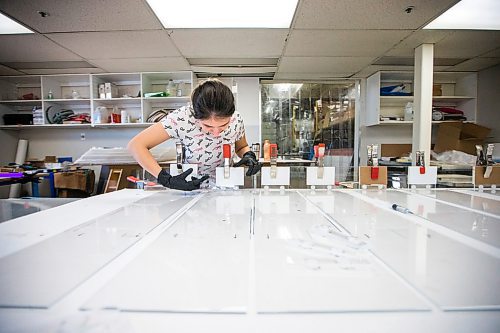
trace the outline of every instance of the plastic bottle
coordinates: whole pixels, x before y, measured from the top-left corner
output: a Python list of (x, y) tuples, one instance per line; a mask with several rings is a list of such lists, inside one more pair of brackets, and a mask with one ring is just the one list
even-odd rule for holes
[(404, 112), (404, 120), (407, 121), (412, 121), (413, 119), (413, 102), (408, 102), (405, 107)]
[(270, 160), (270, 144), (269, 140), (265, 139), (267, 140), (264, 141), (263, 148), (264, 161), (269, 162)]
[(80, 97), (79, 93), (75, 90), (72, 90), (72, 98), (75, 99), (79, 99)]
[(47, 99), (53, 99), (54, 98), (52, 90), (49, 90), (47, 97)]
[(167, 97), (170, 96), (174, 96), (175, 88), (174, 83), (172, 79), (169, 79), (168, 83), (166, 87)]

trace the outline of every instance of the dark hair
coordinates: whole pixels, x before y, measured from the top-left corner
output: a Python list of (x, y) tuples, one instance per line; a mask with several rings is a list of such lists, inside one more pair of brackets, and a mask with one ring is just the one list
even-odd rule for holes
[(197, 86), (194, 90), (191, 97), (194, 114), (194, 118), (199, 119), (208, 119), (212, 117), (224, 118), (231, 117), (235, 110), (234, 98), (230, 88), (220, 81), (216, 79), (208, 79)]

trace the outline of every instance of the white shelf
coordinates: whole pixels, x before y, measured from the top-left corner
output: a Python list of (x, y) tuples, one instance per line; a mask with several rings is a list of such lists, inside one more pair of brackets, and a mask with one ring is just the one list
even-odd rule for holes
[[(384, 121), (381, 120), (378, 125), (372, 125), (370, 126), (385, 125), (397, 126), (400, 125), (412, 125), (413, 123), (413, 121), (398, 121), (394, 120)], [(432, 124), (449, 123), (457, 122), (458, 121), (447, 120), (445, 121), (432, 121)], [(476, 122), (470, 121), (462, 121), (465, 123), (474, 123)]]
[(76, 128), (90, 128), (91, 124), (86, 123), (88, 124), (55, 124), (33, 125), (0, 125), (0, 129), (11, 130), (23, 130), (47, 128), (54, 129)]
[[(39, 106), (44, 110), (51, 106), (55, 107), (54, 112), (58, 109), (71, 109), (77, 113), (89, 113), (92, 120), (97, 107), (106, 107), (106, 113), (126, 111), (134, 121), (141, 119), (146, 120), (151, 113), (160, 108), (176, 109), (189, 103), (195, 77), (191, 71), (173, 72), (119, 73), (43, 75), (9, 76), (0, 77), (0, 98), (5, 99), (0, 101), (0, 122), (3, 114), (23, 112), (30, 113), (33, 106)], [(110, 124), (68, 124), (54, 125), (50, 124), (40, 125), (0, 125), (2, 129), (70, 128), (91, 127), (102, 128), (106, 127), (127, 128), (151, 126), (151, 123), (144, 122), (142, 123)], [(118, 97), (106, 99), (99, 98), (99, 85), (108, 82), (115, 84), (117, 88), (116, 96), (136, 96), (141, 93), (142, 97)], [(170, 80), (175, 83), (175, 93), (181, 88), (183, 96), (155, 97), (143, 97), (146, 92), (165, 91)], [(32, 94), (36, 98), (41, 95), (41, 99), (27, 100), (19, 100), (13, 99), (27, 94)], [(77, 92), (82, 98), (75, 99), (71, 98), (73, 91)], [(45, 111), (42, 117), (47, 124)], [(55, 98), (48, 99), (49, 93)]]
[[(413, 85), (413, 72), (378, 72), (367, 78), (367, 91), (366, 110), (364, 122), (364, 126), (387, 125), (397, 125), (410, 124), (413, 122), (389, 121), (380, 121), (380, 117), (394, 116), (403, 117), (405, 107), (408, 102), (413, 102), (415, 96), (380, 96), (380, 91), (381, 87), (401, 84), (405, 85), (405, 92), (411, 92)], [(443, 96), (433, 96), (433, 106), (451, 107), (463, 111), (465, 116), (469, 122), (475, 122), (477, 105), (476, 101), (477, 91), (477, 76), (475, 73), (465, 72), (443, 73), (437, 72), (434, 75), (434, 83), (442, 92)]]
[(189, 96), (185, 96), (179, 97), (174, 96), (170, 97), (145, 97), (144, 100), (146, 102), (156, 102), (175, 103), (185, 103), (189, 102), (190, 98)]
[(102, 124), (93, 124), (92, 126), (97, 128), (101, 128), (120, 127), (126, 127), (131, 128), (144, 127), (148, 127), (154, 123), (104, 123)]
[(94, 99), (94, 103), (97, 103), (110, 105), (112, 104), (121, 105), (140, 104), (141, 100), (141, 98), (135, 97), (133, 98), (120, 98), (100, 99)]
[(42, 100), (2, 100), (1, 99), (0, 104), (20, 105), (28, 105), (26, 104), (33, 105), (40, 105), (42, 104)]

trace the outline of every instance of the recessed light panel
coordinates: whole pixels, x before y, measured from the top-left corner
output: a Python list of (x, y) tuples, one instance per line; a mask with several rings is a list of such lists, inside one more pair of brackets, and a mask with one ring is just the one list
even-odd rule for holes
[(500, 30), (500, 0), (462, 0), (423, 28), (426, 29), (457, 29), (480, 30)]
[(1, 13), (0, 14), (0, 34), (21, 34), (32, 33), (34, 32), (30, 30), (18, 23), (6, 16)]
[(165, 28), (289, 28), (294, 15), (298, 0), (282, 0), (278, 1), (260, 0), (216, 0), (212, 1), (202, 0), (181, 0), (176, 1), (154, 0), (147, 0), (148, 4), (162, 23)]

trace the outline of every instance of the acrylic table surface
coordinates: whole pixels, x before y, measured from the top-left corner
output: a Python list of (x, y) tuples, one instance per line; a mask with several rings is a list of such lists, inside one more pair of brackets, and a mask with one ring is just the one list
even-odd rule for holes
[[(194, 192), (123, 190), (80, 200), (5, 222), (0, 224), (0, 332), (189, 332), (202, 330), (206, 332), (414, 332), (498, 332), (500, 324), (500, 196), (493, 193), (464, 190), (293, 190), (244, 190)], [(349, 236), (348, 251), (337, 243), (318, 243), (317, 230), (329, 230)], [(403, 214), (390, 209), (393, 203), (407, 207), (414, 214)]]

